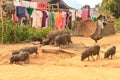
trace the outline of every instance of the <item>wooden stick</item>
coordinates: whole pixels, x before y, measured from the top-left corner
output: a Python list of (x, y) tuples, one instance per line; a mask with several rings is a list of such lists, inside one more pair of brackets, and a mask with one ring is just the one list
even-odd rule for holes
[[(1, 6), (1, 17), (2, 27), (2, 43), (4, 43), (4, 23), (3, 10)], [(1, 0), (1, 5), (3, 4), (3, 1)]]

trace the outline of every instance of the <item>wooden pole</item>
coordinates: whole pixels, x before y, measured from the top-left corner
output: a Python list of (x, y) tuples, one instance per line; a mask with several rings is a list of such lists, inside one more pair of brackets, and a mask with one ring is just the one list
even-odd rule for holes
[[(4, 43), (4, 21), (3, 12), (3, 8), (1, 6), (1, 16), (2, 28), (2, 43)], [(1, 0), (1, 5), (3, 5), (3, 1)]]

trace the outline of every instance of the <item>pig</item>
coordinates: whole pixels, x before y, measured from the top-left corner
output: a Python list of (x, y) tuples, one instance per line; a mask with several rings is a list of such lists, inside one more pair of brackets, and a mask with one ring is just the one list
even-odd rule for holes
[(81, 61), (82, 61), (87, 58), (88, 58), (89, 61), (89, 56), (91, 56), (94, 62), (96, 60), (92, 57), (95, 55), (97, 55), (97, 60), (100, 56), (99, 57), (100, 46), (99, 45), (95, 45), (91, 47), (90, 47), (83, 52), (81, 56)]
[(116, 46), (113, 46), (107, 50), (104, 55), (104, 58), (109, 58), (110, 55), (112, 60), (112, 56), (115, 55), (116, 51)]

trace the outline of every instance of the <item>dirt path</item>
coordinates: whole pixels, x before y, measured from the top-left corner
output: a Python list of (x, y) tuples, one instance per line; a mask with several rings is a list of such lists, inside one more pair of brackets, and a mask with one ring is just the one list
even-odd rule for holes
[[(14, 65), (9, 64), (9, 59), (11, 55), (12, 50), (18, 49), (27, 46), (32, 46), (34, 45), (30, 43), (22, 44), (16, 44), (0, 45), (0, 80), (22, 80), (75, 80), (73, 79), (82, 80), (120, 80), (120, 39), (120, 35), (118, 32), (117, 34), (105, 37), (102, 38), (104, 39), (99, 40), (97, 44), (98, 44), (101, 46), (100, 55), (101, 56), (100, 59), (94, 62), (95, 61), (90, 61), (84, 60), (86, 61), (80, 61), (80, 56), (82, 52), (87, 48), (84, 47), (89, 46), (96, 44), (93, 40), (88, 37), (72, 37), (73, 44), (73, 48), (69, 48), (69, 49), (74, 51), (75, 53), (75, 55), (73, 56), (68, 54), (62, 53), (58, 54), (52, 53), (41, 53), (40, 46), (38, 51), (40, 56), (39, 58), (35, 58), (34, 55), (34, 54), (30, 56), (30, 64), (27, 64), (21, 63), (21, 65), (12, 64)], [(105, 50), (112, 46), (113, 45), (115, 45), (117, 47), (117, 51), (115, 56), (112, 60), (110, 59), (105, 59), (103, 58)], [(37, 44), (36, 46), (38, 46)]]

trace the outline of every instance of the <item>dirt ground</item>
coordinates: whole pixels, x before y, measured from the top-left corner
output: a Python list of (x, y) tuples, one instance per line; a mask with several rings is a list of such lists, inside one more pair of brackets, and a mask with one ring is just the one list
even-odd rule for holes
[[(39, 51), (39, 58), (35, 58), (35, 56), (34, 54), (30, 55), (30, 63), (28, 64), (24, 64), (24, 62), (22, 62), (19, 64), (9, 64), (9, 59), (13, 50), (21, 48), (27, 46), (32, 46), (34, 45), (31, 43), (15, 44), (8, 44), (0, 45), (0, 80), (75, 80), (73, 79), (78, 80), (120, 80), (120, 33), (117, 33), (117, 34), (105, 37), (104, 37), (96, 43), (91, 39), (88, 37), (72, 37), (73, 45), (73, 47), (67, 48), (65, 49), (68, 50), (72, 51), (76, 54), (72, 55), (73, 54), (60, 53), (62, 52), (58, 53), (50, 52), (51, 53), (46, 52), (42, 53), (39, 45), (35, 45), (33, 46), (37, 46), (39, 47), (38, 53)], [(92, 59), (89, 60), (91, 61), (84, 60), (86, 61), (80, 61), (80, 56), (83, 51), (88, 47), (95, 44), (99, 44), (101, 48), (100, 51), (100, 59), (96, 61), (92, 61)], [(104, 53), (110, 46), (115, 45), (117, 48), (116, 55), (112, 58), (114, 59), (103, 59)], [(94, 58), (96, 57), (95, 55)]]

